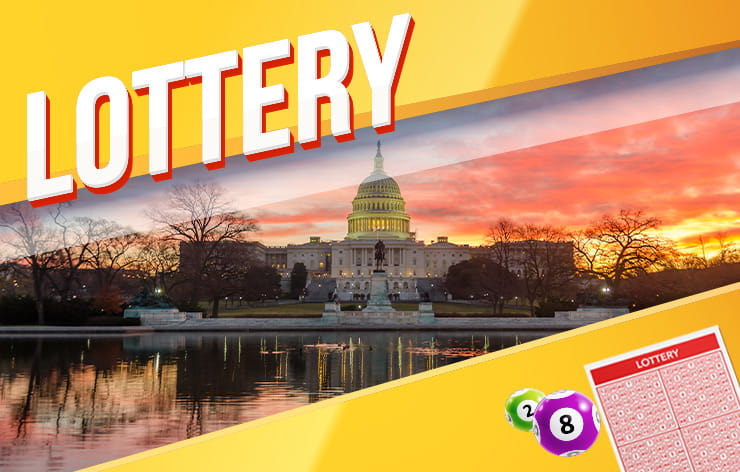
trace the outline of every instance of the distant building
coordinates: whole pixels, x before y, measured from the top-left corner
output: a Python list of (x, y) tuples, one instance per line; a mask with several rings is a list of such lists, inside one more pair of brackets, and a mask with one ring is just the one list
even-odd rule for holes
[[(384, 268), (388, 275), (390, 295), (395, 299), (414, 301), (427, 297), (442, 296), (440, 284), (433, 280), (445, 277), (450, 266), (474, 257), (492, 257), (492, 247), (471, 247), (466, 244), (456, 244), (449, 241), (447, 236), (441, 236), (428, 244), (416, 240), (416, 234), (412, 232), (410, 216), (406, 213), (405, 202), (397, 182), (385, 172), (383, 156), (378, 143), (373, 169), (369, 176), (362, 181), (352, 202), (352, 210), (347, 217), (347, 235), (342, 241), (325, 241), (317, 236), (311, 236), (308, 242), (280, 247), (267, 247), (258, 242), (240, 243), (251, 249), (254, 258), (276, 269), (283, 278), (283, 289), (288, 291), (290, 272), (296, 263), (303, 263), (308, 271), (308, 297), (316, 300), (337, 297), (341, 300), (364, 300), (369, 295), (370, 279), (375, 266), (374, 247), (378, 240), (384, 241), (386, 254)], [(511, 243), (508, 269), (522, 277), (526, 249), (534, 247), (523, 242)], [(561, 252), (572, 261), (572, 247), (562, 247)], [(557, 243), (536, 242), (542, 246)]]
[[(185, 272), (201, 271), (204, 268), (201, 266), (203, 260), (207, 260), (211, 263), (218, 263), (227, 264), (232, 262), (241, 261), (256, 264), (266, 264), (268, 259), (268, 249), (262, 243), (254, 241), (221, 241), (217, 243), (209, 242), (195, 242), (181, 241), (179, 245), (179, 251), (180, 259), (179, 270)], [(214, 250), (214, 244), (218, 245)]]
[(523, 241), (498, 242), (491, 246), (485, 246), (473, 249), (471, 253), (472, 257), (486, 257), (506, 268), (519, 278), (524, 277), (526, 269), (535, 267), (541, 270), (548, 268), (556, 270), (561, 273), (570, 272), (575, 273), (574, 254), (574, 249), (571, 242), (557, 242), (530, 240)]
[(405, 202), (397, 182), (385, 172), (383, 155), (378, 144), (372, 172), (359, 186), (347, 219), (347, 235), (343, 241), (323, 241), (314, 235), (307, 243), (282, 247), (266, 247), (267, 263), (278, 270), (284, 277), (288, 277), (295, 263), (302, 262), (306, 267), (309, 274), (309, 295), (312, 288), (332, 289), (332, 294), (343, 300), (365, 299), (369, 293), (370, 279), (375, 266), (374, 247), (378, 240), (382, 240), (386, 247), (385, 269), (389, 276), (391, 295), (400, 300), (417, 300), (421, 298), (418, 278), (443, 278), (451, 265), (470, 258), (470, 246), (450, 243), (445, 235), (428, 245), (416, 240), (416, 235), (411, 230), (410, 216), (405, 212)]

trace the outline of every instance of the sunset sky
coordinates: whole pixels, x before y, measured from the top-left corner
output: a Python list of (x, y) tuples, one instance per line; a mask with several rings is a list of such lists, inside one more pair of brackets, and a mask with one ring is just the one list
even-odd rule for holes
[(227, 158), (225, 169), (207, 171), (201, 164), (174, 169), (172, 180), (156, 183), (148, 176), (134, 178), (112, 195), (94, 195), (82, 189), (66, 214), (114, 219), (138, 232), (154, 228), (145, 215), (145, 209), (166, 203), (167, 192), (175, 185), (198, 181), (218, 183), (233, 206), (257, 219), (262, 231), (253, 237), (271, 245), (306, 242), (310, 236), (341, 240), (346, 234), (346, 220), (358, 184), (371, 172), (377, 139), (381, 137), (386, 171), (398, 180), (418, 239), (428, 241), (444, 234), (457, 243), (481, 244), (490, 223), (503, 216), (518, 222), (548, 223), (569, 229), (585, 226), (604, 214), (614, 214), (620, 209), (640, 209), (663, 220), (662, 231), (687, 251), (696, 251), (699, 236), (708, 240), (719, 233), (740, 240), (740, 47), (725, 51), (398, 121), (394, 132), (379, 136), (370, 128), (356, 129), (354, 141), (339, 143), (326, 136), (320, 148), (304, 152), (298, 145), (294, 154), (250, 162), (240, 155)]
[[(454, 242), (482, 244), (488, 226), (499, 217), (506, 217), (519, 222), (546, 223), (571, 228), (587, 225), (605, 213), (614, 214), (622, 208), (639, 209), (662, 219), (664, 234), (674, 239), (685, 249), (693, 249), (700, 235), (724, 234), (740, 239), (740, 103), (724, 106), (436, 168), (397, 177), (419, 239), (429, 240), (445, 234)], [(260, 207), (252, 212), (263, 228), (259, 239), (278, 242), (305, 242), (308, 234), (341, 240), (346, 232), (346, 216), (350, 212), (356, 184), (340, 189)], [(386, 153), (388, 162), (394, 158), (390, 148)], [(372, 156), (368, 153), (367, 168), (369, 173)]]

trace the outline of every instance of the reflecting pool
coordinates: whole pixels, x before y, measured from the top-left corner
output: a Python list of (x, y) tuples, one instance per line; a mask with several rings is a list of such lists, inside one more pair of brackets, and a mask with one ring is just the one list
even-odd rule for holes
[(0, 471), (69, 471), (135, 453), (423, 371), (541, 337), (550, 333), (440, 332), (355, 331), (351, 332), (207, 333), (166, 333), (124, 336), (60, 336), (0, 338)]

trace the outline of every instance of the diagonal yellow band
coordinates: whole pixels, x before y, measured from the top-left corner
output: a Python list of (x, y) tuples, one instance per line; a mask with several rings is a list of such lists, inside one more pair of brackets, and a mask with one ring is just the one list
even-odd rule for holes
[[(397, 92), (398, 119), (630, 69), (736, 46), (739, 39), (736, 18), (740, 17), (740, 2), (721, 0), (699, 3), (691, 0), (611, 1), (570, 0), (565, 2), (527, 1), (447, 3), (379, 1), (347, 7), (336, 2), (320, 1), (307, 6), (300, 2), (257, 3), (236, 1), (156, 3), (135, 0), (122, 7), (88, 0), (74, 3), (38, 1), (14, 4), (6, 13), (16, 20), (0, 30), (0, 39), (5, 45), (1, 97), (3, 105), (1, 132), (5, 155), (0, 174), (0, 204), (25, 199), (25, 94), (44, 89), (51, 100), (51, 162), (52, 176), (72, 171), (75, 151), (74, 108), (78, 92), (90, 79), (111, 74), (129, 85), (132, 71), (288, 37), (293, 43), (299, 35), (336, 28), (353, 43), (351, 24), (370, 20), (383, 47), (393, 15), (410, 11), (416, 24)], [(177, 167), (200, 161), (200, 84), (173, 90), (173, 165)], [(241, 151), (241, 77), (227, 78), (225, 121), (228, 156)], [(134, 176), (146, 173), (148, 140), (148, 98), (132, 94), (134, 110)], [(350, 86), (358, 127), (366, 125), (370, 106), (370, 91), (360, 61), (355, 61), (354, 78)], [(270, 70), (267, 83), (282, 83), (295, 98), (296, 64)], [(295, 99), (287, 109), (268, 114), (267, 129), (295, 126)], [(101, 149), (107, 149), (106, 132), (101, 135)], [(102, 113), (101, 131), (106, 129), (106, 113)]]

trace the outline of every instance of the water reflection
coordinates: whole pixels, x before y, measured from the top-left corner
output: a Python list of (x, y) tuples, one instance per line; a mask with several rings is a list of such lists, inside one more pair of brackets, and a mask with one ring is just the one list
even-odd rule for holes
[(507, 335), (492, 333), (377, 332), (281, 333), (268, 334), (162, 334), (138, 336), (67, 338), (0, 338), (0, 470), (9, 471), (73, 470), (261, 417), (426, 370), (537, 338), (545, 334)]

